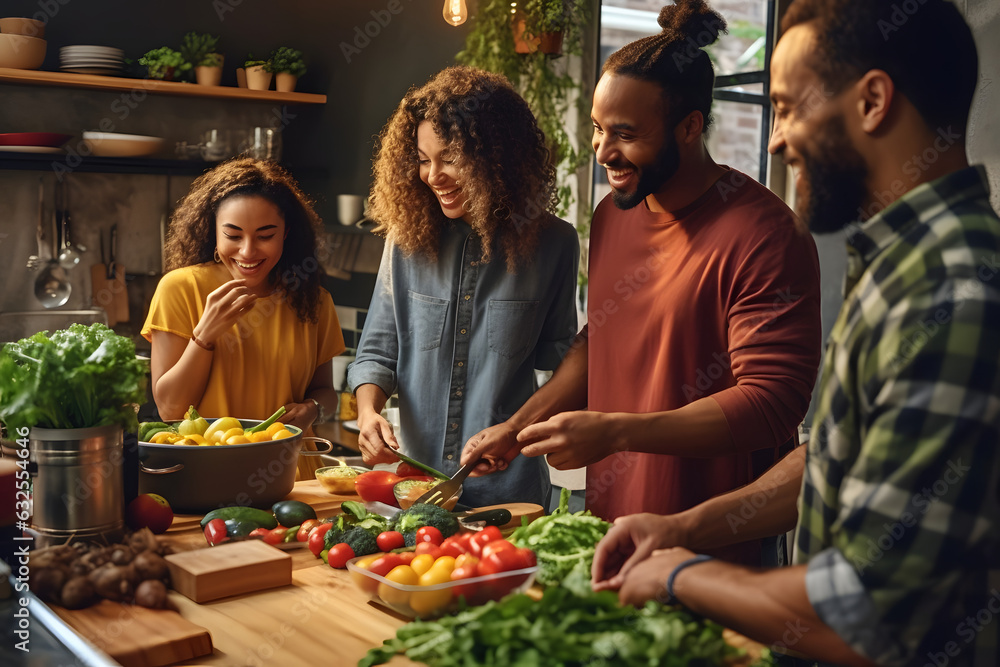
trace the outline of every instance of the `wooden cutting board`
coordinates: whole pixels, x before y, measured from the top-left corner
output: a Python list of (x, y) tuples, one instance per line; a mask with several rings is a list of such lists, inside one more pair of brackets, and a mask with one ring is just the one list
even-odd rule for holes
[(130, 318), (125, 267), (119, 262), (114, 263), (114, 276), (112, 290), (114, 297), (114, 306), (116, 313), (116, 322), (129, 322)]
[(99, 604), (80, 610), (69, 610), (56, 606), (51, 607), (73, 629), (125, 667), (159, 667), (213, 653), (212, 640), (208, 630), (183, 618), (175, 611), (149, 609), (139, 606), (102, 600)]
[(114, 287), (114, 281), (107, 278), (107, 266), (103, 263), (92, 265), (91, 270), (92, 305), (102, 308), (106, 312), (109, 326), (115, 325), (118, 321), (118, 311), (115, 301), (113, 289)]

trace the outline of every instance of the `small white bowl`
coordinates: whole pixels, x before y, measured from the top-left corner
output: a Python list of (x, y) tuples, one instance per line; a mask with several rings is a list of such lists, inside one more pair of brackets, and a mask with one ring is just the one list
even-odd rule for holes
[(8, 18), (0, 18), (0, 33), (7, 34), (16, 34), (44, 39), (45, 35), (45, 23), (38, 20), (27, 18), (12, 17)]
[(0, 67), (5, 67), (17, 69), (36, 70), (41, 66), (45, 58), (47, 43), (44, 39), (16, 34), (0, 33)]
[(151, 155), (164, 149), (166, 142), (164, 138), (140, 135), (85, 131), (82, 136), (84, 143), (89, 148), (92, 155), (102, 157), (134, 157)]

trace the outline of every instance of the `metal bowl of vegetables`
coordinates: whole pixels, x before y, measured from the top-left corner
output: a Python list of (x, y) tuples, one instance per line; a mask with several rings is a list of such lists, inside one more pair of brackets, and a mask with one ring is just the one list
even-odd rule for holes
[[(202, 513), (221, 507), (235, 505), (268, 508), (275, 502), (287, 496), (294, 486), (299, 455), (318, 456), (331, 451), (333, 444), (327, 439), (303, 435), (301, 429), (286, 424), (287, 436), (255, 442), (237, 442), (230, 444), (206, 445), (148, 441), (141, 437), (157, 440), (155, 434), (147, 435), (140, 431), (139, 452), (139, 493), (156, 493), (164, 497), (175, 511), (182, 513)], [(262, 420), (234, 419), (242, 429), (249, 430), (262, 424)], [(302, 449), (304, 442), (317, 442), (316, 450)], [(183, 422), (175, 421), (165, 424), (179, 429)], [(212, 425), (219, 420), (207, 419)]]

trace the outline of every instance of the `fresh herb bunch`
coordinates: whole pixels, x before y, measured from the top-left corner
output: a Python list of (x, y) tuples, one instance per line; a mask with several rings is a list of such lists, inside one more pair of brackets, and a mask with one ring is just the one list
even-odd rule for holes
[(180, 48), (180, 52), (187, 62), (195, 66), (202, 66), (217, 67), (223, 65), (223, 57), (216, 51), (219, 37), (204, 33), (189, 32), (184, 36)]
[(247, 68), (258, 66), (262, 66), (266, 72), (273, 72), (272, 63), (270, 59), (261, 59), (257, 58), (250, 52), (244, 62), (244, 67)]
[(623, 667), (657, 665), (668, 667), (694, 665), (720, 665), (743, 652), (724, 642), (721, 626), (678, 608), (665, 607), (651, 600), (642, 608), (620, 605), (616, 594), (610, 591), (581, 593), (566, 587), (549, 587), (538, 602), (526, 594), (517, 594), (432, 621), (415, 621), (399, 628), (396, 637), (373, 649), (358, 663), (360, 667), (369, 667), (387, 662), (396, 654), (405, 654), (409, 659), (435, 667), (467, 667), (479, 665), (614, 665)]
[(67, 429), (117, 425), (133, 432), (137, 430), (136, 405), (145, 401), (146, 365), (136, 358), (134, 341), (117, 334), (105, 325), (97, 323), (89, 326), (74, 324), (49, 336), (47, 332), (41, 332), (17, 342), (6, 344), (0, 352), (0, 419), (11, 429), (36, 427), (54, 429)]
[(536, 553), (539, 569), (536, 580), (547, 585), (559, 584), (565, 579), (577, 562), (584, 562), (589, 573), (597, 542), (606, 534), (611, 524), (591, 514), (590, 510), (571, 513), (567, 510), (571, 491), (563, 487), (561, 494), (559, 506), (552, 514), (538, 518), (529, 524), (521, 526), (510, 535), (509, 540), (518, 547), (528, 547)]
[(192, 69), (192, 65), (180, 52), (168, 47), (162, 47), (147, 52), (138, 60), (139, 64), (146, 66), (150, 78), (163, 80), (168, 78), (179, 79), (185, 74)]
[(280, 47), (271, 54), (271, 71), (275, 73), (288, 73), (294, 76), (300, 77), (307, 73), (302, 51), (286, 47)]

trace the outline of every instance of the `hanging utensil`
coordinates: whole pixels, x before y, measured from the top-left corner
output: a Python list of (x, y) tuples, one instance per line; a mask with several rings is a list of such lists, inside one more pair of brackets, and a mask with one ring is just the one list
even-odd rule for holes
[(60, 194), (57, 198), (56, 218), (61, 230), (62, 243), (58, 258), (60, 266), (65, 269), (73, 269), (80, 261), (81, 257), (72, 244), (70, 238), (70, 218), (68, 208), (68, 177), (61, 185), (57, 185), (57, 190)]
[[(44, 260), (43, 243), (43, 238), (44, 234), (42, 217), (40, 212), (36, 228), (37, 254), (30, 255), (26, 265), (29, 270), (36, 270)], [(44, 201), (44, 182), (41, 177), (39, 180), (39, 205), (40, 211)]]
[[(34, 293), (37, 300), (46, 308), (55, 308), (63, 305), (67, 302), (72, 291), (72, 287), (67, 279), (66, 272), (55, 258), (58, 253), (58, 248), (55, 242), (55, 225), (53, 225), (53, 243), (52, 252), (47, 259), (48, 263), (36, 279), (34, 287)], [(39, 192), (39, 207), (38, 218), (39, 239), (43, 237), (44, 221), (43, 211), (44, 203), (44, 187), (40, 181)], [(39, 248), (40, 256), (43, 252), (44, 244), (40, 243)]]

